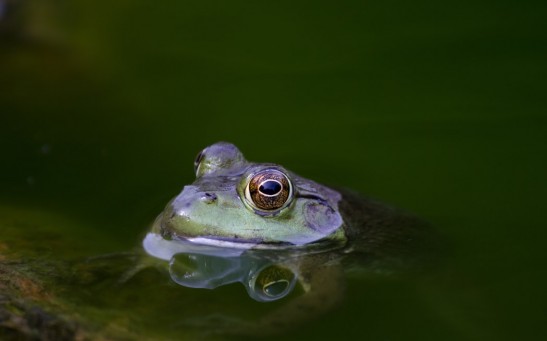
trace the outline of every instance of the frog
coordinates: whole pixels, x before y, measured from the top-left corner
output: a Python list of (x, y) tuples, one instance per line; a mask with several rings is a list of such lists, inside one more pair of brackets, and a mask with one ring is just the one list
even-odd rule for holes
[(347, 272), (388, 273), (419, 264), (432, 254), (433, 229), (426, 223), (413, 215), (350, 190), (330, 187), (301, 176), (278, 164), (248, 161), (234, 144), (227, 142), (217, 142), (199, 152), (194, 161), (195, 181), (183, 187), (182, 191), (170, 201), (156, 219), (143, 241), (143, 247), (147, 254), (168, 262), (171, 278), (179, 285), (211, 289), (238, 281), (246, 286), (249, 296), (260, 302), (269, 302), (285, 298), (298, 284), (302, 293), (260, 320), (238, 330), (248, 333), (282, 330), (281, 326), (294, 326), (300, 320), (304, 321), (331, 309), (343, 300), (344, 280)]
[(194, 164), (196, 179), (194, 183), (185, 187), (167, 206), (156, 226), (156, 231), (165, 238), (183, 238), (197, 244), (203, 244), (235, 248), (271, 248), (278, 249), (316, 244), (343, 244), (346, 240), (343, 221), (338, 205), (341, 199), (340, 193), (310, 180), (298, 176), (279, 165), (268, 163), (255, 163), (247, 161), (237, 147), (231, 143), (220, 142), (207, 147), (197, 156)]

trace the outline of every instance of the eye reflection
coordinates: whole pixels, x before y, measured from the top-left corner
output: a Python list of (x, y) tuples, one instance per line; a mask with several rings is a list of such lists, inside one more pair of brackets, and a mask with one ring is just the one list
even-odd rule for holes
[(276, 264), (272, 264), (262, 269), (256, 276), (254, 283), (254, 290), (255, 294), (260, 294), (262, 300), (275, 300), (284, 297), (290, 292), (295, 281), (295, 275), (291, 270)]
[(269, 283), (264, 286), (263, 291), (265, 294), (271, 297), (276, 297), (285, 292), (289, 285), (289, 282), (286, 280), (280, 280), (278, 281)]

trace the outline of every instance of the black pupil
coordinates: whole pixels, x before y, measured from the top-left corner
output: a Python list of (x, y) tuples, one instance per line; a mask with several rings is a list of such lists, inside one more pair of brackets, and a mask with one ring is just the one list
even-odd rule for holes
[(262, 183), (259, 189), (260, 192), (266, 195), (274, 195), (280, 192), (281, 190), (281, 186), (279, 182), (270, 180)]

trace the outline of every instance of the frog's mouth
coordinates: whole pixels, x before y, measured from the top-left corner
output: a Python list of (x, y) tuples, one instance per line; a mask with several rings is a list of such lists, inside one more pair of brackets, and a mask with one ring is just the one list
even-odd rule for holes
[(253, 239), (231, 238), (219, 236), (195, 235), (186, 234), (175, 228), (171, 225), (169, 219), (165, 219), (163, 214), (160, 214), (155, 221), (152, 228), (152, 232), (158, 234), (165, 240), (174, 241), (189, 242), (193, 244), (225, 248), (242, 249), (250, 249), (254, 248), (263, 249), (283, 249), (293, 246), (293, 244), (282, 242), (266, 242), (260, 238)]
[(282, 242), (264, 242), (260, 240), (246, 240), (244, 241), (240, 239), (230, 239), (218, 237), (177, 237), (183, 239), (196, 244), (226, 248), (249, 249), (283, 249), (295, 247), (295, 245), (290, 243)]
[(247, 239), (235, 237), (200, 235), (192, 235), (184, 233), (170, 225), (170, 219), (165, 219), (162, 213), (156, 219), (152, 226), (151, 233), (155, 234), (167, 241), (186, 243), (190, 243), (196, 245), (221, 248), (247, 250), (251, 249), (270, 250), (291, 250), (289, 249), (312, 251), (326, 251), (340, 248), (345, 245), (346, 239), (342, 240), (328, 236), (322, 239), (312, 242), (304, 244), (295, 244), (283, 241), (267, 241), (261, 238)]

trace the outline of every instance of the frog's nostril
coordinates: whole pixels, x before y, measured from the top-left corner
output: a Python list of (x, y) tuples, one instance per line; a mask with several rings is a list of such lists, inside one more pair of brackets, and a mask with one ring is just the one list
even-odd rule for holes
[(217, 198), (216, 194), (212, 193), (203, 193), (200, 198), (201, 201), (207, 204), (209, 204), (214, 203), (217, 199)]

